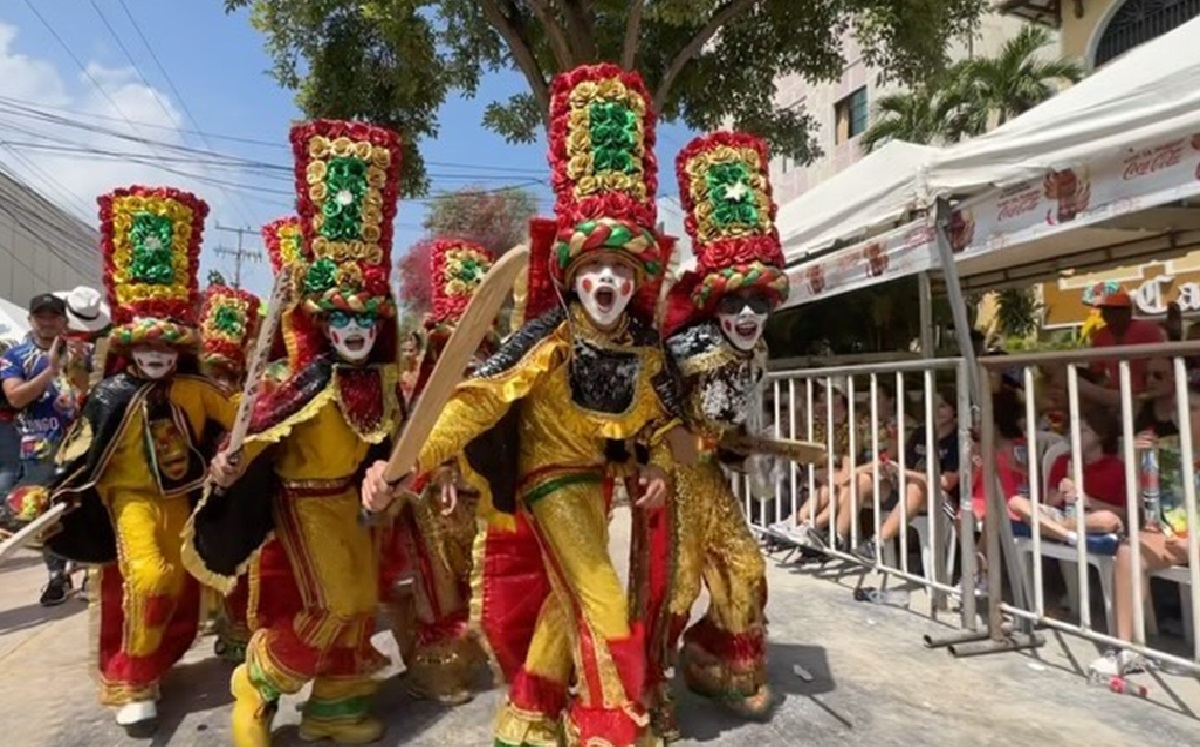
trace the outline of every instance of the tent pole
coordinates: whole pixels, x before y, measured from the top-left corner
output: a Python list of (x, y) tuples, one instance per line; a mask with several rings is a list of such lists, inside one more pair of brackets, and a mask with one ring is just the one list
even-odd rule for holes
[(933, 329), (934, 325), (932, 307), (932, 285), (929, 271), (924, 271), (918, 274), (919, 314), (919, 342), (922, 358), (931, 359), (935, 357)]
[[(1032, 625), (1024, 620), (1017, 623), (1025, 640), (1016, 640), (1006, 627), (1000, 607), (1002, 588), (998, 564), (1002, 558), (1007, 568), (1009, 581), (1016, 604), (1027, 610), (1029, 594), (1015, 549), (1011, 525), (1008, 520), (1007, 499), (1000, 488), (999, 479), (994, 479), (994, 490), (988, 491), (988, 513), (999, 528), (999, 537), (995, 537), (996, 532), (984, 532), (989, 561), (988, 622), (986, 634), (970, 633), (951, 639), (934, 640), (927, 637), (927, 646), (946, 647), (953, 656), (969, 656), (1041, 646), (1042, 641), (1033, 634)], [(949, 297), (957, 342), (964, 360), (972, 406), (971, 420), (977, 424), (982, 410), (986, 428), (992, 427), (990, 386), (985, 390), (982, 383), (985, 377), (972, 344), (966, 304), (948, 235), (948, 228), (952, 212), (948, 199), (938, 198), (935, 210), (935, 242)], [(963, 578), (964, 593), (974, 593), (973, 579)], [(991, 433), (982, 433), (983, 444), (991, 443)], [(994, 469), (985, 469), (985, 474), (991, 473), (994, 478)]]

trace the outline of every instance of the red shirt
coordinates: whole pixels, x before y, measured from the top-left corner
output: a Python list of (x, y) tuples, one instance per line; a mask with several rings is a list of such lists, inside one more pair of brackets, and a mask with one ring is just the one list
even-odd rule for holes
[[(1028, 480), (1013, 462), (1011, 447), (996, 451), (995, 467), (1003, 492), (1002, 498), (1006, 504), (1009, 498), (1020, 494), (1022, 485)], [(987, 512), (987, 499), (983, 484), (983, 477), (984, 471), (981, 464), (976, 464), (973, 469), (972, 490), (972, 504), (975, 515), (980, 518), (984, 517)], [(1010, 518), (1016, 518), (1010, 510)]]
[[(1106, 455), (1098, 460), (1083, 467), (1083, 493), (1090, 499), (1103, 503), (1110, 507), (1122, 510), (1126, 510), (1126, 489), (1124, 463), (1114, 455)], [(1049, 476), (1049, 489), (1056, 490), (1063, 479), (1072, 477), (1070, 469), (1070, 458), (1067, 453), (1058, 458), (1052, 466)]]
[[(1165, 341), (1165, 335), (1158, 325), (1148, 321), (1133, 319), (1130, 324), (1123, 338), (1117, 342), (1109, 326), (1093, 332), (1091, 348), (1122, 347), (1132, 345), (1161, 343)], [(1119, 385), (1119, 359), (1095, 361), (1092, 365), (1093, 370), (1106, 376), (1105, 387), (1116, 389)], [(1145, 390), (1145, 371), (1148, 359), (1130, 359), (1131, 386), (1133, 395)]]

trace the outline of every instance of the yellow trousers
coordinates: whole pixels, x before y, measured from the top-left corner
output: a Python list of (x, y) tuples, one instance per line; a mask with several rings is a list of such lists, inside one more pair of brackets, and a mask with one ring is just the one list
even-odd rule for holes
[(180, 559), (181, 533), (191, 510), (186, 497), (161, 498), (134, 491), (117, 491), (109, 497), (109, 509), (116, 535), (118, 555), (117, 567), (102, 569), (100, 576), (100, 617), (99, 648), (103, 703), (118, 704), (157, 697), (158, 679), (186, 652), (196, 637), (200, 612), (200, 585), (188, 575)]
[(554, 745), (560, 715), (550, 704), (567, 700), (568, 685), (573, 685), (566, 707), (566, 742), (572, 745), (606, 744), (615, 747), (630, 747), (645, 737), (646, 720), (641, 703), (645, 671), (644, 642), (640, 625), (630, 626), (628, 603), (624, 588), (609, 555), (608, 508), (603, 487), (597, 482), (573, 482), (568, 481), (528, 505), (553, 590), (541, 608), (523, 669), (511, 682), (508, 701), (497, 722), (496, 741), (497, 745)]
[(674, 467), (676, 526), (676, 552), (675, 573), (668, 609), (672, 620), (670, 650), (674, 649), (703, 585), (708, 589), (711, 602), (705, 616), (685, 634), (685, 645), (708, 665), (706, 688), (734, 695), (754, 695), (764, 678), (766, 580), (764, 560), (720, 465), (714, 462)]
[(388, 662), (371, 644), (377, 607), (379, 554), (375, 534), (359, 522), (359, 500), (356, 486), (331, 492), (284, 490), (275, 504), (275, 540), (264, 546), (250, 572), (249, 626), (254, 630), (246, 654), (251, 681), (269, 698), (297, 692), (309, 681), (314, 681), (313, 693), (306, 708), (306, 718), (354, 721), (366, 716), (367, 698), (376, 688), (371, 676)]

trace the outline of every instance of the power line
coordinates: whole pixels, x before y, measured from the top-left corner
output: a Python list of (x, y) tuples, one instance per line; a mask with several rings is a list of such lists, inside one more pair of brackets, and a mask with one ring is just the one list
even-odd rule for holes
[(233, 285), (235, 289), (241, 289), (241, 273), (243, 261), (249, 259), (258, 261), (263, 257), (258, 249), (246, 249), (243, 245), (243, 239), (248, 234), (257, 236), (257, 232), (248, 229), (223, 227), (218, 224), (214, 230), (237, 234), (237, 244), (236, 248), (217, 247), (213, 250), (216, 255), (233, 257), (234, 266)]
[[(130, 63), (134, 72), (152, 94), (152, 98), (167, 117), (167, 121), (174, 121), (174, 114), (166, 105), (140, 70), (136, 61), (118, 34), (94, 0), (89, 0), (93, 9)], [(138, 36), (143, 42), (186, 116), (192, 119), (194, 126), (199, 127), (198, 121), (192, 116), (185, 99), (181, 96), (147, 40), (123, 0), (120, 0), (120, 4)], [(218, 187), (225, 197), (239, 213), (246, 224), (250, 225), (253, 221), (240, 201), (234, 199), (224, 188)], [(205, 146), (211, 148), (211, 144), (204, 141)]]

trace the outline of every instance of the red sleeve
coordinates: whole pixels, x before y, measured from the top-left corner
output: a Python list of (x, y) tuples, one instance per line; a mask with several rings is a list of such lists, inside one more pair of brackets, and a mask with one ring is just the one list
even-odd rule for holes
[(1085, 478), (1085, 491), (1088, 497), (1121, 511), (1126, 510), (1126, 488), (1124, 464), (1120, 459), (1113, 457), (1106, 457), (1101, 463), (1095, 466), (1093, 473)]
[(1049, 491), (1057, 491), (1058, 487), (1062, 480), (1068, 477), (1068, 471), (1070, 463), (1070, 454), (1061, 454), (1052, 465), (1050, 470), (1047, 484)]

